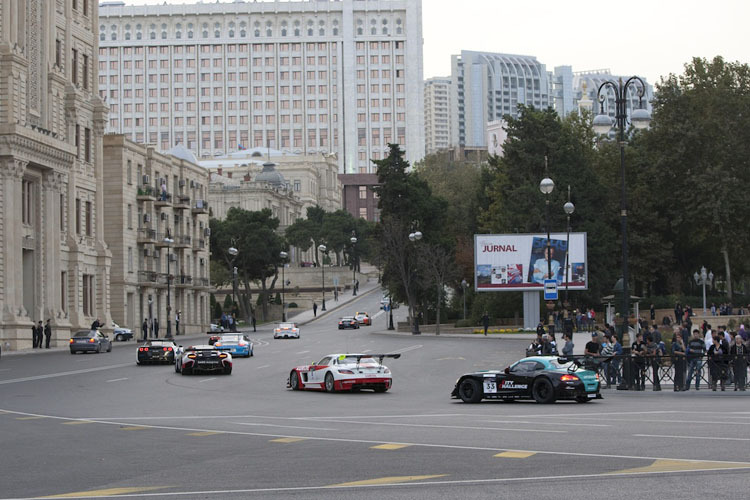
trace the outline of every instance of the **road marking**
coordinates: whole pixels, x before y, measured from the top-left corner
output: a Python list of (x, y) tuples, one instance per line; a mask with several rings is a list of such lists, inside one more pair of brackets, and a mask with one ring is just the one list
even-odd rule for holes
[(128, 431), (145, 430), (149, 429), (149, 427), (145, 426), (123, 426), (125, 427), (120, 427), (120, 430)]
[(0, 371), (9, 371), (12, 369), (8, 368), (4, 368), (0, 369)]
[(361, 353), (364, 354), (371, 352), (373, 350), (368, 349), (366, 350), (362, 350)]
[(118, 495), (132, 493), (140, 493), (162, 489), (168, 488), (171, 486), (158, 486), (154, 487), (125, 487), (104, 489), (69, 493), (42, 497), (43, 498), (69, 498), (92, 497), (106, 497), (114, 495)]
[(257, 369), (261, 369), (266, 368), (272, 365), (263, 365), (256, 368)]
[(270, 440), (270, 442), (283, 443), (293, 443), (303, 441), (306, 439), (302, 438), (277, 438), (279, 439), (274, 439)]
[(209, 381), (216, 380), (216, 377), (212, 377), (212, 378), (205, 379), (200, 381), (199, 383), (204, 383)]
[[(539, 425), (539, 422), (529, 421), (508, 420), (504, 421), (494, 420), (478, 420), (478, 422), (494, 423), (509, 424), (528, 424)], [(562, 422), (563, 423), (556, 424), (563, 427), (570, 426), (593, 427), (612, 427), (612, 425), (606, 424), (577, 423)]]
[(448, 357), (444, 358), (440, 358), (435, 361), (455, 360), (465, 360), (465, 358), (461, 357)]
[[(413, 418), (436, 417), (454, 417), (467, 416), (471, 417), (475, 416), (471, 414), (454, 413), (450, 414), (424, 414), (390, 415), (347, 415), (344, 417), (348, 419), (371, 418)], [(337, 418), (340, 416), (327, 417), (327, 416), (320, 417), (286, 417), (293, 420), (313, 420), (322, 419)], [(168, 416), (163, 418), (169, 418)]]
[(341, 487), (364, 486), (370, 486), (388, 484), (400, 484), (408, 482), (419, 481), (447, 476), (447, 474), (440, 474), (438, 475), (405, 476), (395, 476), (349, 482), (330, 485), (331, 488)]
[(696, 460), (696, 462), (680, 460), (655, 460), (651, 465), (617, 471), (608, 474), (635, 473), (666, 472), (677, 472), (701, 470), (722, 469), (730, 468), (734, 465), (737, 469), (745, 469), (750, 467), (750, 463), (717, 463), (710, 461), (701, 462)]
[(495, 453), (494, 457), (501, 458), (517, 458), (521, 459), (530, 457), (536, 454), (536, 452), (518, 451), (508, 451), (496, 454)]
[(96, 422), (89, 420), (74, 420), (76, 421), (64, 422), (63, 421), (63, 425), (76, 425), (87, 424), (96, 423)]
[(16, 420), (21, 420), (23, 421), (27, 420), (42, 419), (47, 417), (41, 416), (27, 416), (25, 417), (16, 417)]
[(401, 353), (401, 354), (418, 349), (422, 348), (424, 346), (422, 345), (415, 345), (402, 349), (394, 351), (392, 352), (396, 353)]
[(380, 311), (372, 316), (373, 320), (374, 319), (380, 316), (386, 312), (384, 310), (380, 310)]
[(310, 352), (312, 351), (306, 350), (298, 352), (295, 354), (305, 354)]
[(396, 450), (411, 446), (411, 445), (407, 444), (389, 443), (379, 445), (373, 446), (372, 445), (371, 449), (390, 450)]
[(99, 371), (109, 370), (123, 367), (130, 366), (134, 363), (123, 363), (121, 364), (111, 365), (103, 367), (84, 369), (65, 372), (61, 372), (53, 374), (40, 375), (0, 381), (0, 385), (4, 385), (8, 384), (39, 380), (80, 374), (89, 373)]
[(569, 431), (561, 430), (537, 429), (503, 428), (489, 427), (461, 426), (429, 424), (417, 424), (390, 422), (370, 422), (347, 420), (333, 419), (325, 418), (323, 419), (316, 419), (317, 421), (338, 423), (366, 424), (375, 426), (379, 425), (384, 426), (413, 427), (435, 428), (456, 429), (472, 430), (491, 431), (528, 432), (541, 433), (566, 433)]
[[(607, 421), (612, 421), (625, 422), (637, 424), (646, 423), (654, 423), (673, 424), (677, 423), (684, 424), (715, 424), (716, 420), (707, 421), (695, 420), (677, 420), (671, 419), (667, 420), (647, 419), (638, 419), (636, 422), (631, 419), (627, 419), (607, 418)], [(721, 425), (741, 425), (746, 426), (747, 422), (745, 420), (736, 422), (723, 420)], [(592, 425), (596, 426), (598, 424), (575, 424), (561, 423), (561, 425), (578, 425), (583, 426)], [(582, 417), (581, 420), (601, 420), (600, 418), (594, 417), (588, 418)]]
[(704, 436), (670, 435), (659, 435), (637, 434), (633, 434), (633, 436), (638, 437), (662, 438), (671, 439), (683, 439), (706, 440), (713, 440), (736, 441), (750, 441), (750, 438), (728, 437), (712, 437)]
[(128, 377), (122, 377), (124, 378), (120, 378), (108, 380), (105, 382), (116, 382), (121, 381), (128, 380)]
[(262, 426), (269, 427), (290, 428), (294, 429), (315, 430), (334, 431), (338, 429), (330, 428), (307, 427), (297, 426), (292, 426), (273, 424), (258, 423), (240, 422), (229, 422), (232, 424), (250, 426)]
[(202, 436), (217, 435), (222, 434), (222, 432), (214, 431), (207, 431), (203, 432), (196, 432), (188, 433), (187, 435), (191, 436), (195, 436), (197, 437)]

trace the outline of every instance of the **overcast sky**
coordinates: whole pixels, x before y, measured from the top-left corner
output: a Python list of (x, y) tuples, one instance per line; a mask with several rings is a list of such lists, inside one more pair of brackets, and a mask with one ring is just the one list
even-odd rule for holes
[[(608, 68), (615, 74), (639, 74), (655, 84), (662, 75), (682, 72), (684, 64), (695, 56), (710, 58), (718, 54), (731, 61), (750, 62), (750, 30), (746, 27), (750, 16), (750, 0), (645, 0), (577, 2), (565, 0), (423, 0), (424, 64), (424, 78), (450, 75), (450, 56), (464, 50), (499, 52), (536, 56), (550, 70), (559, 65), (572, 65), (574, 71)], [(124, 0), (129, 4), (162, 4), (165, 0)], [(196, 3), (192, 0), (174, 0), (167, 3)]]

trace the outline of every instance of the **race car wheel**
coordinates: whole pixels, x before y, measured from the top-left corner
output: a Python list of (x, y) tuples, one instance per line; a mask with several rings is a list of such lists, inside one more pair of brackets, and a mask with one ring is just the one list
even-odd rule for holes
[(466, 403), (478, 403), (481, 401), (483, 393), (481, 386), (476, 380), (469, 378), (463, 380), (459, 386), (459, 397)]
[(387, 391), (389, 389), (384, 385), (373, 388), (375, 393), (383, 393)]
[(532, 396), (537, 403), (547, 404), (552, 403), (555, 401), (554, 389), (550, 380), (546, 378), (537, 378), (532, 385)]
[(325, 380), (325, 390), (328, 392), (334, 392), (335, 390), (334, 378), (331, 372), (328, 372), (325, 377), (324, 382)]
[(579, 396), (575, 398), (578, 403), (586, 403), (590, 401), (591, 399), (586, 396)]
[(112, 350), (112, 345), (111, 342), (106, 352), (111, 352)]
[(184, 375), (191, 375), (192, 373), (192, 369), (187, 369), (183, 368), (181, 369), (181, 373), (184, 377)]
[(294, 390), (300, 390), (299, 377), (298, 373), (296, 371), (292, 371), (290, 375), (290, 387)]
[(224, 375), (230, 375), (232, 373), (232, 369), (230, 366), (229, 368), (225, 368), (223, 372)]

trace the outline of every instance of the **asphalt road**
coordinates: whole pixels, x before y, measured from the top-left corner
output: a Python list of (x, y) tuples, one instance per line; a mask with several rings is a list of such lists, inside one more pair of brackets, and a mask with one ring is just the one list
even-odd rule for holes
[[(256, 342), (254, 358), (236, 360), (232, 376), (180, 376), (169, 366), (135, 366), (135, 344), (118, 345), (109, 353), (70, 356), (66, 351), (4, 357), (0, 363), (0, 499), (60, 496), (68, 498), (317, 498), (411, 499), (500, 498), (691, 498), (745, 497), (750, 470), (749, 393), (692, 392), (631, 393), (603, 391), (605, 399), (584, 404), (566, 403), (544, 406), (525, 402), (466, 405), (449, 398), (458, 375), (479, 368), (502, 368), (522, 355), (526, 341), (517, 339), (425, 337), (384, 334), (385, 314), (375, 317), (375, 327), (341, 331), (335, 328), (338, 315), (359, 310), (378, 312), (379, 294), (364, 295), (341, 311), (304, 326), (301, 340), (273, 340), (270, 326), (249, 335)], [(333, 394), (289, 391), (284, 384), (291, 368), (339, 352), (403, 352), (402, 358), (387, 362), (394, 374), (394, 388), (386, 393)]]

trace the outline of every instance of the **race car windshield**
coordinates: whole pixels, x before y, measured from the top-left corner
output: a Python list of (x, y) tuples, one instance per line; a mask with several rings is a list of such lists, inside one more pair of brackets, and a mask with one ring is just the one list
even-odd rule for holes
[(279, 328), (284, 329), (290, 329), (294, 328), (294, 324), (292, 323), (280, 323), (279, 326)]
[[(338, 361), (339, 364), (357, 364), (357, 356), (346, 356), (345, 358)], [(359, 364), (379, 364), (374, 358), (370, 357), (364, 357), (359, 360)]]
[(230, 336), (222, 336), (220, 340), (223, 342), (232, 343), (232, 342), (237, 343), (241, 339), (240, 335), (232, 335)]
[(565, 369), (569, 368), (572, 364), (573, 363), (569, 361), (564, 363), (559, 362), (557, 359), (551, 359), (547, 361), (553, 368), (560, 369)]
[(82, 338), (83, 337), (89, 337), (93, 335), (91, 331), (79, 331), (74, 334), (74, 337)]

